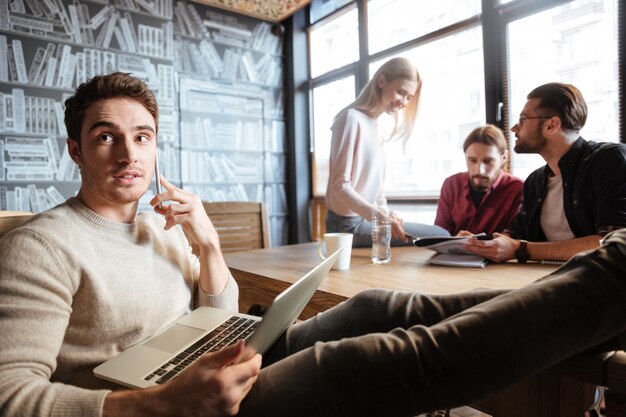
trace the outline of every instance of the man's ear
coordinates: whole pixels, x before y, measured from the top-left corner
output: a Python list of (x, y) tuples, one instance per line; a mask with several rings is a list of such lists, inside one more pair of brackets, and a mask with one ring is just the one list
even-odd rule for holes
[(503, 154), (501, 156), (501, 167), (502, 169), (505, 165), (509, 157), (509, 151), (507, 150), (505, 150)]
[(67, 138), (66, 142), (68, 146), (68, 152), (73, 161), (80, 167), (78, 168), (82, 167), (82, 156), (77, 141), (71, 138)]
[(561, 121), (559, 117), (555, 116), (553, 116), (545, 122), (545, 126), (548, 133), (553, 134), (557, 132), (561, 127)]

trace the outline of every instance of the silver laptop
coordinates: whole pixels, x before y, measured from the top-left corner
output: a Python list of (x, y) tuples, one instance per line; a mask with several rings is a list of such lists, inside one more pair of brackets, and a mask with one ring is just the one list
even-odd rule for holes
[(94, 373), (97, 377), (134, 388), (144, 388), (162, 384), (174, 378), (201, 356), (206, 353), (219, 350), (242, 339), (256, 352), (265, 353), (291, 324), (296, 320), (339, 256), (341, 249), (334, 253), (276, 297), (262, 318), (208, 307), (201, 307), (176, 321), (173, 325), (94, 368)]

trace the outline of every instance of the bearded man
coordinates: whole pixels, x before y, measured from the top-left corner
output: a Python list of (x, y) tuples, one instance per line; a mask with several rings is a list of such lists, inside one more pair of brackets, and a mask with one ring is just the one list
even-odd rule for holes
[(531, 260), (550, 260), (565, 261), (580, 252), (598, 247), (602, 238), (611, 231), (626, 227), (626, 145), (622, 143), (599, 143), (584, 140), (579, 134), (587, 119), (587, 106), (580, 91), (575, 86), (561, 83), (548, 83), (534, 89), (528, 96), (518, 122), (512, 128), (516, 138), (514, 150), (518, 153), (538, 153), (546, 161), (546, 165), (534, 171), (525, 181), (522, 210), (507, 230), (490, 241), (470, 240), (466, 250), (498, 262), (516, 258), (520, 262)]
[(523, 181), (504, 171), (508, 156), (507, 144), (502, 132), (498, 127), (489, 124), (473, 130), (466, 138), (463, 145), (468, 171), (458, 173), (449, 177), (445, 180), (440, 193), (435, 224), (446, 229), (453, 235), (465, 235), (483, 233), (491, 234), (504, 231), (516, 217), (522, 204)]

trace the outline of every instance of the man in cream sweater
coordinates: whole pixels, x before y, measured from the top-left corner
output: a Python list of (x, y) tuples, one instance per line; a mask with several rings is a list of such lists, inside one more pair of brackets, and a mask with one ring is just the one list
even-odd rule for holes
[[(176, 378), (158, 387), (141, 390), (122, 390), (91, 375), (95, 366), (173, 322), (199, 303), (236, 310), (237, 288), (222, 258), (216, 233), (197, 198), (160, 179), (166, 190), (151, 201), (156, 213), (137, 213), (137, 201), (149, 186), (154, 166), (158, 112), (153, 94), (140, 81), (120, 73), (92, 79), (65, 103), (69, 151), (81, 170), (83, 183), (77, 197), (43, 214), (0, 239), (0, 417), (27, 416), (167, 416), (204, 417), (229, 415), (285, 417), (302, 416), (406, 416), (465, 403), (485, 396), (600, 343), (613, 341), (626, 330), (626, 261), (626, 229), (608, 234), (601, 249), (578, 257), (554, 273), (518, 291), (476, 291), (448, 296), (430, 296), (416, 293), (375, 290), (366, 291), (312, 319), (290, 327), (263, 357), (251, 355), (240, 344), (202, 357)], [(183, 229), (200, 247), (199, 260), (192, 256)]]
[[(155, 167), (158, 109), (155, 97), (143, 82), (125, 74), (117, 73), (94, 79), (78, 88), (75, 95), (66, 101), (66, 119), (69, 153), (81, 171), (82, 183), (77, 196), (54, 208), (38, 215), (24, 227), (9, 234), (0, 244), (0, 407), (3, 415), (57, 415), (61, 416), (136, 415), (135, 407), (154, 403), (153, 398), (175, 398), (190, 389), (182, 383), (169, 385), (159, 390), (109, 392), (112, 385), (94, 378), (91, 370), (98, 364), (167, 326), (199, 303), (237, 311), (238, 288), (223, 259), (217, 234), (198, 197), (177, 188), (161, 178), (165, 190), (151, 201), (156, 213), (137, 213), (138, 201), (151, 184)], [(221, 367), (239, 360), (244, 346), (238, 345), (198, 363), (186, 378), (205, 379), (196, 386), (205, 393), (196, 398), (217, 412), (233, 412), (255, 379), (260, 367), (260, 355), (233, 366)], [(192, 254), (184, 230), (200, 247), (199, 259)], [(230, 392), (221, 392), (212, 386), (227, 386)], [(158, 206), (167, 200), (176, 204)]]

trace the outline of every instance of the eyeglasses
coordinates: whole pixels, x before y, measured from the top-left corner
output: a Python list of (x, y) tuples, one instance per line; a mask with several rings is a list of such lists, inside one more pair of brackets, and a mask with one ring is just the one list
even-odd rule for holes
[(520, 116), (517, 123), (520, 127), (526, 120), (539, 119), (549, 119), (555, 116), (536, 116), (530, 117), (524, 116)]

